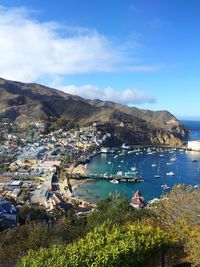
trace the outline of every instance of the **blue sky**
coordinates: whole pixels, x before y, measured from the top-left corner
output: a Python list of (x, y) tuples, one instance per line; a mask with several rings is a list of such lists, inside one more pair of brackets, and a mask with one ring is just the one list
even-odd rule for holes
[(199, 101), (200, 97), (200, 1), (196, 0), (91, 0), (61, 0), (57, 1), (51, 0), (2, 0), (0, 4), (0, 77), (28, 82), (38, 82), (89, 98), (100, 98), (104, 100), (111, 100), (145, 109), (160, 110), (166, 109), (180, 118), (189, 118), (200, 119)]

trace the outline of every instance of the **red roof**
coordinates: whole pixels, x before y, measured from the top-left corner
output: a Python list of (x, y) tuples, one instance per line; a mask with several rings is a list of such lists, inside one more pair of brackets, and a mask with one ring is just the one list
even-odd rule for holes
[(131, 204), (138, 205), (143, 205), (145, 202), (143, 197), (138, 198), (134, 198), (134, 196), (131, 201)]
[(145, 203), (144, 198), (139, 190), (137, 190), (131, 200), (131, 203), (130, 204), (139, 206), (143, 206)]
[(140, 191), (141, 190), (137, 190), (134, 195), (134, 197), (142, 197), (142, 195)]

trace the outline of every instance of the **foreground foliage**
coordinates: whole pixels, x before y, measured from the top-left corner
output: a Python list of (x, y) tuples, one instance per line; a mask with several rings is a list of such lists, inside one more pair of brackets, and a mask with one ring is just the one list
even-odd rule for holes
[(104, 223), (86, 235), (86, 237), (66, 247), (56, 247), (49, 249), (45, 249), (43, 248), (38, 251), (30, 251), (27, 256), (24, 257), (18, 265), (20, 267), (36, 267), (57, 266), (62, 267), (66, 266), (81, 267), (91, 266), (95, 267), (102, 266), (125, 266), (133, 266), (138, 263), (144, 261), (154, 250), (162, 245), (165, 245), (169, 243), (169, 236), (158, 228), (154, 228), (150, 226), (143, 226), (135, 225), (130, 223), (124, 226), (114, 225), (110, 223)]
[[(173, 250), (174, 245), (184, 249), (185, 253), (176, 257), (184, 261), (186, 255), (188, 260), (194, 267), (200, 267), (200, 190), (190, 186), (178, 185), (173, 188), (171, 192), (158, 203), (151, 207), (138, 210), (131, 208), (127, 199), (120, 198), (119, 194), (112, 196), (108, 199), (99, 202), (95, 210), (88, 217), (78, 218), (73, 211), (69, 211), (64, 217), (57, 217), (52, 228), (40, 222), (42, 214), (33, 212), (31, 218), (35, 221), (31, 221), (24, 225), (8, 231), (0, 233), (0, 265), (5, 266), (16, 266), (16, 262), (22, 258), (18, 266), (56, 266), (121, 266), (116, 264), (123, 262), (122, 266), (138, 266), (135, 262), (142, 261), (163, 244), (171, 243), (170, 247), (172, 254), (176, 255), (176, 250)], [(172, 237), (166, 236), (165, 232), (171, 234)]]
[(174, 241), (178, 242), (183, 246), (185, 251), (187, 255), (188, 260), (192, 263), (192, 266), (200, 267), (200, 192), (199, 188), (195, 189), (193, 186), (177, 185), (172, 190), (166, 198), (161, 201), (153, 208), (156, 220), (156, 224), (167, 231), (174, 233)]

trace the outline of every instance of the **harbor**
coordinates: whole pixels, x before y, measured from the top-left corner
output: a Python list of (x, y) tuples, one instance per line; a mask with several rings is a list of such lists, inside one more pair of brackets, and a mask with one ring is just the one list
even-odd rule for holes
[[(113, 153), (102, 153), (92, 158), (90, 162), (87, 164), (86, 173), (83, 175), (72, 176), (76, 179), (89, 179), (77, 188), (77, 194), (88, 201), (95, 202), (101, 199), (103, 199), (116, 192), (116, 190), (122, 195), (126, 195), (130, 199), (134, 190), (141, 190), (147, 201), (155, 198), (159, 198), (168, 191), (176, 184), (190, 184), (197, 187), (200, 182), (200, 153), (196, 151), (193, 151), (181, 148), (147, 146), (128, 149), (120, 149)], [(131, 177), (127, 176), (131, 173)]]

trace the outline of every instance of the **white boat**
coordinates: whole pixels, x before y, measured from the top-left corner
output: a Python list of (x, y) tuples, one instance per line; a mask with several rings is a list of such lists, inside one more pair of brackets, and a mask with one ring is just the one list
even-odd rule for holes
[(130, 168), (132, 172), (136, 172), (137, 170), (136, 166)]
[(168, 176), (174, 176), (176, 174), (172, 171), (168, 172), (165, 174)]
[(172, 162), (176, 161), (178, 159), (175, 157), (173, 157), (169, 160)]
[(157, 174), (154, 175), (154, 178), (160, 178), (161, 177), (160, 174), (160, 164), (158, 167)]
[(111, 164), (110, 160), (109, 162), (108, 160), (108, 164)]
[(114, 184), (119, 184), (119, 181), (116, 179), (110, 180), (110, 182)]
[(130, 146), (125, 144), (123, 144), (122, 147), (122, 149), (130, 149)]
[(165, 190), (170, 189), (170, 188), (167, 184), (163, 184), (162, 186), (161, 184), (161, 188)]
[(102, 149), (101, 147), (101, 153), (114, 153), (115, 151), (114, 150), (107, 147), (103, 147)]
[(108, 153), (109, 152), (109, 148), (102, 148), (101, 151), (101, 153)]
[(120, 176), (124, 175), (124, 172), (122, 171), (117, 171), (117, 174), (115, 175)]
[(170, 159), (171, 162), (173, 162), (177, 160), (176, 154), (174, 154)]
[(172, 163), (174, 162), (168, 162), (165, 164), (170, 165), (174, 164)]

